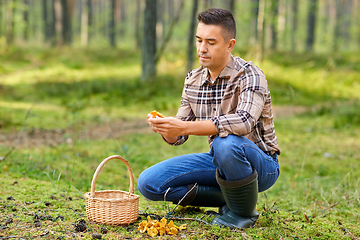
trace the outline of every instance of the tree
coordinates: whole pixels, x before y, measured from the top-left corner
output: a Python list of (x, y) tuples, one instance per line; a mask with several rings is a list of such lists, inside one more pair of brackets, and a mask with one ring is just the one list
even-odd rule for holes
[(53, 42), (56, 43), (58, 47), (60, 47), (62, 46), (64, 41), (62, 31), (63, 33), (62, 27), (63, 29), (62, 20), (63, 16), (62, 18), (61, 0), (55, 0), (53, 6), (53, 11), (55, 18), (54, 25), (55, 23), (55, 39), (57, 39)]
[(292, 16), (293, 14), (292, 20), (291, 37), (291, 51), (294, 52), (295, 52), (296, 48), (296, 35), (298, 23), (298, 0), (292, 0), (292, 5), (291, 3), (292, 9)]
[(56, 20), (55, 5), (55, 1), (51, 1), (50, 4), (51, 14), (49, 28), (49, 38), (51, 42), (51, 46), (56, 46)]
[(157, 52), (156, 57), (156, 61), (158, 61), (161, 57), (163, 53), (164, 52), (167, 45), (170, 40), (174, 29), (176, 25), (180, 18), (182, 11), (184, 7), (184, 0), (181, 0), (179, 8), (178, 7), (177, 13), (173, 19), (170, 26), (168, 31), (164, 38), (164, 39), (159, 51)]
[(47, 4), (50, 1), (44, 0), (42, 0), (42, 11), (43, 23), (44, 41), (45, 42), (49, 41), (49, 21), (48, 19), (49, 17), (47, 9), (48, 9)]
[(140, 0), (136, 0), (136, 4), (135, 17), (135, 35), (136, 43), (136, 47), (139, 48), (141, 47), (140, 30), (140, 16), (141, 8), (141, 4)]
[(204, 9), (208, 9), (212, 7), (213, 3), (213, 1), (211, 0), (204, 0)]
[(251, 0), (250, 5), (251, 3), (251, 11), (250, 28), (250, 32), (251, 32), (249, 41), (251, 45), (252, 44), (256, 44), (257, 40), (257, 33), (258, 33), (257, 29), (258, 23), (257, 24), (258, 19), (259, 7), (259, 0)]
[(23, 16), (24, 24), (25, 24), (24, 29), (23, 36), (25, 41), (27, 41), (29, 38), (29, 26), (28, 28), (29, 22), (29, 0), (24, 0), (23, 4), (24, 4)]
[(227, 0), (225, 1), (224, 2), (224, 8), (230, 11), (234, 16), (235, 4), (235, 0)]
[(88, 42), (90, 42), (91, 36), (92, 38), (93, 26), (93, 5), (92, 0), (87, 0), (87, 5), (88, 15), (87, 19), (88, 23), (87, 32), (88, 30)]
[(89, 18), (88, 9), (88, 2), (92, 0), (82, 0), (81, 9), (81, 31), (81, 45), (83, 46), (87, 46), (88, 42), (88, 16)]
[(14, 18), (15, 12), (15, 0), (10, 0), (7, 7), (7, 15), (6, 20), (7, 24), (6, 29), (6, 41), (8, 45), (9, 45), (13, 44), (14, 38), (15, 16)]
[(235, 13), (235, 0), (229, 0), (229, 11), (231, 11), (234, 16)]
[(115, 25), (115, 14), (116, 4), (116, 0), (111, 0), (110, 18), (109, 25), (109, 39), (111, 48), (116, 46), (115, 39), (116, 34)]
[(307, 19), (307, 31), (306, 46), (306, 50), (308, 51), (312, 51), (313, 49), (314, 42), (315, 36), (316, 15), (317, 11), (317, 4), (318, 0), (309, 0), (309, 5)]
[(127, 16), (127, 2), (124, 0), (119, 0), (120, 2), (118, 3), (119, 7), (118, 8), (119, 15), (120, 15), (118, 20), (117, 23), (120, 23), (120, 36), (124, 36), (126, 32), (126, 28), (124, 27), (126, 22)]
[(71, 15), (70, 8), (68, 0), (61, 0), (62, 20), (62, 29), (63, 43), (66, 45), (70, 45), (72, 41), (72, 34), (71, 19)]
[(259, 10), (257, 22), (257, 38), (258, 36), (257, 43), (257, 53), (256, 60), (259, 62), (261, 62), (263, 58), (263, 28), (264, 22), (265, 4), (265, 0), (259, 0), (259, 6), (258, 10)]
[[(56, 17), (54, 5), (54, 1), (42, 0), (42, 9), (43, 25), (44, 43), (50, 42), (52, 46), (56, 46), (56, 39), (55, 35), (56, 35), (55, 27)], [(50, 7), (51, 11), (49, 13), (49, 9)]]
[(142, 47), (142, 77), (141, 77), (143, 81), (147, 81), (151, 79), (156, 76), (156, 26), (157, 20), (156, 16), (157, 12), (157, 0), (145, 0), (144, 21), (144, 37)]
[(272, 0), (271, 3), (271, 20), (270, 24), (271, 38), (271, 44), (270, 48), (273, 50), (276, 50), (277, 48), (277, 28), (279, 7), (278, 6), (278, 0)]
[(3, 1), (0, 1), (0, 38), (3, 34), (3, 25), (2, 27), (3, 21)]
[(187, 57), (188, 55), (187, 64), (187, 71), (188, 71), (192, 70), (194, 59), (193, 54), (194, 56), (194, 44), (195, 36), (196, 18), (196, 14), (198, 10), (198, 0), (193, 0), (192, 12), (191, 17), (191, 21), (188, 36), (188, 46)]

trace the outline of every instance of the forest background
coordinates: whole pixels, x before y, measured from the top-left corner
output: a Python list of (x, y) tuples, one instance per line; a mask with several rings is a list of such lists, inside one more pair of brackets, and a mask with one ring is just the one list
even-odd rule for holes
[[(146, 237), (137, 231), (137, 224), (148, 215), (180, 218), (177, 223), (188, 223), (187, 229), (172, 238), (201, 239), (360, 239), (360, 232), (358, 228), (360, 208), (359, 186), (360, 106), (360, 0), (192, 0), (0, 0), (0, 239), (42, 237), (50, 239), (93, 238), (106, 227), (109, 232), (101, 237), (108, 239), (141, 238)], [(203, 208), (180, 208), (168, 202), (149, 202), (140, 197), (140, 220), (129, 226), (112, 227), (89, 222), (86, 218), (84, 193), (90, 190), (91, 179), (97, 166), (107, 156), (118, 154), (129, 160), (135, 179), (135, 193), (139, 194), (136, 188), (136, 180), (142, 170), (165, 159), (182, 154), (209, 151), (206, 138), (192, 137), (181, 147), (170, 147), (148, 128), (146, 114), (155, 109), (168, 116), (174, 116), (179, 104), (184, 78), (189, 70), (198, 67), (195, 48), (196, 14), (211, 7), (226, 8), (233, 12), (237, 25), (237, 42), (233, 54), (252, 61), (262, 69), (267, 77), (272, 98), (276, 131), (282, 151), (280, 157), (281, 175), (276, 184), (265, 193), (260, 193), (257, 208), (261, 216), (253, 229), (231, 230), (208, 225), (213, 217)], [(97, 181), (96, 190), (113, 189), (128, 190), (129, 180), (126, 169), (120, 162), (110, 161), (102, 171)], [(80, 219), (86, 219), (86, 232), (76, 231)]]

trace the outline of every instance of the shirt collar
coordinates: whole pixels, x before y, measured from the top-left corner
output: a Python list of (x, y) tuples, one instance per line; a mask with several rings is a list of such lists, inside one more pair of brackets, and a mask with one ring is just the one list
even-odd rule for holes
[[(231, 69), (234, 69), (235, 67), (235, 60), (233, 55), (231, 54), (230, 54), (228, 63), (227, 64), (224, 69), (220, 72), (219, 76), (214, 80), (214, 84), (217, 80), (218, 79), (229, 79), (231, 74)], [(203, 68), (202, 71), (202, 78), (201, 85), (208, 83), (212, 85), (210, 78), (211, 78), (209, 71), (207, 68)]]

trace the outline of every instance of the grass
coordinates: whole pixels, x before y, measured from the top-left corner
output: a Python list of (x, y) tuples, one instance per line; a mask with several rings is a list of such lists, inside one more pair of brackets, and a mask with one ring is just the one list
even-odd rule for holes
[[(142, 128), (125, 131), (116, 138), (101, 139), (77, 138), (77, 131), (85, 132), (93, 125), (106, 125), (113, 121), (135, 122), (144, 117), (150, 110), (156, 109), (167, 115), (174, 115), (179, 102), (184, 74), (177, 59), (159, 62), (161, 69), (174, 69), (173, 72), (161, 70), (159, 78), (150, 83), (144, 83), (139, 78), (139, 54), (121, 50), (109, 51), (105, 49), (78, 50), (75, 55), (70, 48), (57, 53), (55, 50), (18, 49), (0, 58), (0, 131), (3, 137), (13, 132), (24, 132), (64, 129), (71, 129), (70, 133), (63, 131), (61, 138), (72, 140), (66, 143), (49, 146), (25, 147), (21, 145), (0, 145), (0, 158), (16, 147), (4, 160), (0, 160), (0, 236), (16, 236), (26, 238), (43, 237), (49, 239), (85, 238), (90, 239), (105, 226), (109, 233), (102, 235), (104, 239), (146, 238), (137, 231), (137, 225), (148, 213), (163, 216), (176, 206), (170, 202), (150, 202), (140, 197), (140, 218), (135, 224), (121, 227), (111, 227), (91, 223), (86, 220), (85, 202), (81, 195), (89, 190), (93, 173), (100, 162), (107, 156), (120, 154), (130, 162), (136, 182), (139, 175), (145, 168), (165, 159), (182, 154), (208, 151), (206, 137), (192, 137), (182, 147), (172, 147), (165, 144), (159, 136)], [(276, 131), (282, 151), (280, 158), (281, 174), (276, 184), (265, 193), (260, 193), (257, 208), (261, 216), (253, 229), (231, 230), (208, 225), (195, 221), (185, 221), (187, 229), (175, 238), (199, 239), (360, 239), (358, 227), (360, 212), (359, 180), (360, 138), (359, 89), (359, 59), (358, 55), (321, 56), (274, 54), (267, 57), (261, 66), (268, 78), (274, 105), (301, 106), (309, 107), (309, 111), (301, 114), (279, 116), (275, 119)], [(125, 166), (119, 161), (110, 161), (101, 172), (97, 181), (96, 189), (119, 189), (127, 191), (129, 180)], [(209, 223), (213, 217), (205, 213), (206, 208), (177, 208), (174, 214), (179, 217), (202, 218)], [(87, 232), (76, 232), (74, 226), (80, 218), (87, 222)], [(41, 227), (35, 227), (34, 214), (40, 216)], [(9, 218), (14, 220), (10, 223), (6, 223)], [(176, 220), (177, 225), (184, 222)]]

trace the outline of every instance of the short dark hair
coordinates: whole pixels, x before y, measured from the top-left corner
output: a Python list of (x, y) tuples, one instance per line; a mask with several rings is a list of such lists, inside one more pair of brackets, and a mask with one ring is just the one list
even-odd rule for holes
[(229, 38), (229, 39), (237, 37), (236, 36), (236, 24), (233, 16), (231, 12), (227, 10), (223, 9), (215, 8), (211, 8), (198, 14), (198, 21), (208, 25), (217, 25), (222, 27), (225, 31), (224, 39)]

